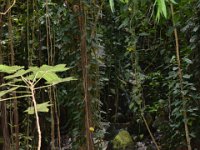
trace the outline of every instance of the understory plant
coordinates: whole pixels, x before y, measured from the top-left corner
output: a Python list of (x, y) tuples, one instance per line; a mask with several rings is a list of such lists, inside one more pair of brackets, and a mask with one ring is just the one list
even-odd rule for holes
[[(165, 134), (170, 137), (171, 141), (170, 142), (170, 148), (174, 148), (179, 146), (182, 145), (186, 145), (185, 136), (183, 129), (184, 128), (184, 124), (187, 120), (188, 127), (190, 132), (189, 135), (190, 140), (193, 141), (197, 136), (197, 132), (194, 131), (199, 127), (196, 126), (199, 116), (199, 111), (197, 106), (198, 104), (199, 95), (195, 86), (193, 82), (192, 83), (193, 75), (188, 72), (187, 73), (187, 69), (192, 63), (192, 61), (186, 57), (182, 58), (182, 63), (185, 69), (183, 69), (183, 82), (182, 87), (183, 87), (182, 91), (180, 91), (181, 89), (180, 84), (178, 80), (178, 69), (177, 65), (173, 64), (174, 62), (175, 64), (175, 57), (172, 57), (171, 62), (173, 65), (172, 66), (171, 70), (166, 78), (167, 83), (166, 83), (162, 86), (165, 86), (169, 91), (167, 95), (169, 99), (165, 101), (165, 105), (168, 110), (169, 116), (168, 115), (169, 123), (169, 131), (171, 131)], [(184, 110), (185, 111), (187, 112), (187, 116), (186, 121), (183, 115)], [(185, 100), (184, 103), (181, 99), (181, 94), (184, 95)], [(183, 108), (183, 105), (185, 105), (185, 108)]]
[[(38, 137), (38, 144), (37, 149), (40, 150), (41, 148), (41, 138), (42, 138), (39, 120), (39, 117), (38, 112), (48, 112), (48, 107), (52, 105), (47, 102), (42, 103), (38, 105), (35, 96), (36, 90), (37, 90), (50, 87), (55, 85), (59, 83), (75, 80), (75, 78), (71, 77), (62, 78), (55, 74), (59, 72), (63, 72), (69, 69), (70, 68), (65, 67), (65, 64), (58, 64), (60, 65), (52, 66), (44, 65), (40, 67), (31, 67), (25, 70), (23, 66), (14, 66), (0, 65), (0, 72), (8, 74), (4, 77), (5, 81), (5, 83), (0, 86), (1, 88), (6, 89), (1, 91), (0, 92), (0, 97), (1, 97), (0, 101), (4, 101), (19, 98), (31, 97), (31, 99), (33, 103), (33, 107), (29, 107), (25, 112), (29, 114), (35, 114), (37, 127)], [(13, 97), (11, 96), (12, 94), (8, 97), (6, 99), (5, 95), (7, 95), (11, 93), (16, 91), (20, 91), (21, 95), (17, 95), (17, 97)], [(45, 85), (41, 85), (40, 81), (41, 82), (45, 82)]]

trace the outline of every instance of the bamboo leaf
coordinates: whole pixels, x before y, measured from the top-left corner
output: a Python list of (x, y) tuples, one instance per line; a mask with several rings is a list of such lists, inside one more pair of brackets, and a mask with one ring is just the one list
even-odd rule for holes
[(114, 1), (113, 0), (109, 0), (110, 7), (112, 12), (116, 11), (114, 9)]
[(159, 21), (160, 19), (161, 13), (166, 19), (167, 17), (167, 12), (165, 0), (156, 0), (157, 8), (156, 20)]

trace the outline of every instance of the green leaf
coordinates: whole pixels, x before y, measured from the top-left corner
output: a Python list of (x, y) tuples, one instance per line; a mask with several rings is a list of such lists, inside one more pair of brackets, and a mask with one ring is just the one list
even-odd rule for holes
[(0, 92), (0, 97), (4, 96), (4, 95), (14, 91), (19, 87), (14, 87), (12, 88), (7, 90), (1, 91)]
[[(49, 108), (47, 108), (53, 104), (50, 104), (49, 100), (48, 102), (46, 102), (39, 104), (36, 105), (37, 112), (48, 112), (49, 110)], [(28, 109), (23, 112), (25, 112), (31, 115), (35, 113), (33, 105), (32, 107), (28, 107)]]
[(190, 59), (186, 58), (182, 58), (184, 59), (182, 60), (188, 64), (192, 64), (193, 63)]
[(170, 0), (170, 2), (174, 3), (172, 4), (176, 4), (178, 3), (174, 0)]
[(55, 72), (61, 72), (71, 69), (64, 66), (67, 66), (64, 64), (58, 64), (60, 65), (52, 66), (44, 65), (40, 67), (38, 71), (42, 71)]
[(47, 82), (47, 84), (53, 84), (55, 82), (59, 82), (63, 79), (57, 76), (59, 75), (55, 75), (57, 74), (50, 72), (48, 72), (44, 74), (43, 77)]
[(34, 73), (32, 74), (27, 77), (26, 78), (30, 80), (33, 80), (34, 78), (36, 79), (43, 78), (50, 84), (53, 80), (53, 82), (58, 80), (59, 81), (62, 79), (58, 77), (55, 73), (57, 72), (61, 72), (71, 69), (65, 66), (67, 65), (63, 64), (61, 64), (54, 66), (42, 65), (40, 68), (36, 67), (30, 67), (30, 71), (31, 71)]
[(189, 79), (190, 79), (191, 75), (186, 74), (182, 76), (184, 77), (182, 78)]
[(52, 69), (48, 71), (57, 72), (61, 72), (66, 71), (70, 69), (69, 67), (66, 67), (66, 64), (58, 64), (60, 65), (52, 66)]
[(163, 15), (166, 19), (167, 17), (167, 12), (165, 0), (156, 0), (155, 2), (157, 5), (157, 9), (156, 20), (159, 21), (160, 20), (160, 16)]
[(114, 1), (113, 0), (109, 0), (110, 7), (112, 12), (116, 11), (114, 9)]
[(30, 72), (30, 70), (26, 70), (23, 69), (19, 70), (15, 73), (12, 75), (6, 76), (5, 79), (11, 79), (19, 77), (24, 75)]
[(61, 79), (56, 81), (55, 79), (54, 81), (52, 80), (51, 82), (47, 82), (47, 84), (52, 84), (53, 85), (58, 84), (63, 82), (67, 82), (75, 80), (78, 80), (76, 78), (72, 77), (69, 77), (65, 78), (59, 78)]
[(129, 1), (130, 0), (120, 0), (120, 2), (127, 4)]
[(17, 71), (18, 70), (22, 69), (25, 67), (19, 66), (10, 66), (4, 65), (0, 65), (0, 72), (11, 74)]

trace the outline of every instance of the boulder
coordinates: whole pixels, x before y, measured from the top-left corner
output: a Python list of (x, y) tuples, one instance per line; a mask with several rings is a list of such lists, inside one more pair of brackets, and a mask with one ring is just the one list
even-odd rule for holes
[(124, 150), (128, 147), (132, 146), (134, 143), (131, 136), (128, 131), (127, 131), (123, 129), (121, 129), (112, 141), (113, 149), (116, 150)]

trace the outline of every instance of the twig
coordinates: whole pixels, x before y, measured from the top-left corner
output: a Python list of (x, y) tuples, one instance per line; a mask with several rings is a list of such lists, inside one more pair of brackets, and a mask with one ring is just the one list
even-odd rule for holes
[(22, 96), (12, 97), (1, 99), (0, 98), (0, 102), (10, 100), (16, 98), (18, 99), (19, 98), (31, 97), (33, 95), (24, 95)]
[(146, 120), (146, 119), (143, 114), (141, 114), (142, 118), (149, 133), (153, 142), (155, 145), (157, 150), (161, 150), (160, 149), (152, 133)]
[(15, 4), (16, 2), (16, 0), (14, 0), (11, 6), (4, 12), (0, 12), (0, 15), (6, 15)]

